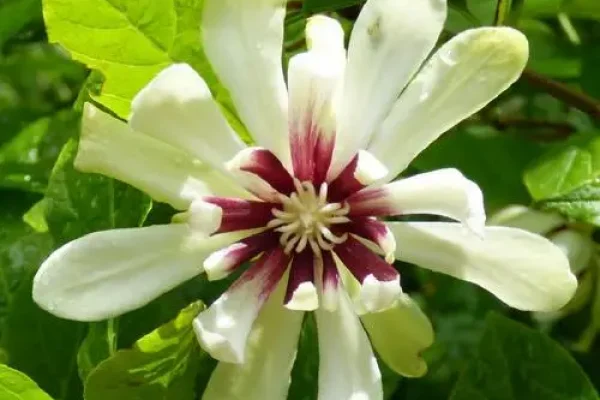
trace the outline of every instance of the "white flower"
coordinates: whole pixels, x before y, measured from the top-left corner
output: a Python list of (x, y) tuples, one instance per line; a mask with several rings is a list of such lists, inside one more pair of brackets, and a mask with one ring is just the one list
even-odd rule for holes
[[(241, 118), (259, 147), (246, 147), (228, 124), (202, 78), (187, 65), (177, 64), (164, 69), (134, 100), (128, 126), (87, 103), (76, 165), (80, 170), (101, 173), (127, 182), (182, 211), (171, 225), (97, 232), (58, 248), (44, 263), (35, 278), (33, 295), (37, 303), (56, 315), (77, 320), (96, 320), (118, 315), (143, 305), (204, 270), (210, 279), (221, 279), (247, 261), (257, 259), (225, 293), (195, 320), (194, 327), (202, 346), (220, 362), (211, 379), (203, 399), (285, 399), (304, 311), (315, 311), (319, 342), (319, 399), (382, 399), (381, 377), (365, 328), (376, 350), (399, 374), (422, 376), (426, 368), (418, 353), (432, 342), (432, 329), (427, 319), (400, 289), (400, 275), (389, 263), (396, 258), (478, 284), (518, 309), (549, 310), (561, 307), (575, 291), (576, 282), (561, 251), (544, 238), (518, 229), (484, 226), (485, 216), (480, 188), (453, 168), (431, 172), (388, 183), (420, 152), (452, 126), (483, 107), (518, 78), (526, 62), (529, 48), (523, 35), (510, 28), (480, 28), (461, 33), (430, 55), (445, 21), (445, 0), (368, 0), (355, 25), (346, 56), (343, 31), (335, 20), (314, 16), (307, 28), (309, 51), (290, 59), (287, 86), (281, 69), (284, 5), (282, 0), (205, 0), (202, 25), (205, 52), (222, 83), (226, 86)], [(436, 214), (459, 222), (381, 222), (380, 217), (412, 214)]]

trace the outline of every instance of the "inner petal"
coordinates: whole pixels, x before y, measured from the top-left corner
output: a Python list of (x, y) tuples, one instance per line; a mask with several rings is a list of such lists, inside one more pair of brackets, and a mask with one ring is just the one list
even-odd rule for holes
[[(335, 107), (345, 66), (345, 51), (343, 45), (343, 30), (337, 21), (324, 17), (312, 18), (307, 27), (307, 32), (309, 51), (292, 57), (289, 64), (288, 79), (290, 113), (289, 128), (292, 162), (295, 176), (302, 181), (312, 181), (316, 186), (324, 182), (330, 163), (333, 151), (336, 126)], [(325, 31), (326, 35), (319, 35), (317, 31)]]

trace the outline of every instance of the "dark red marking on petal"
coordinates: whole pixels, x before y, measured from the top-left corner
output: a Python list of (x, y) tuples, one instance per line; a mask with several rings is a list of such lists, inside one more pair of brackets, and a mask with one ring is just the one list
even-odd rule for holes
[(262, 288), (260, 298), (263, 302), (267, 299), (283, 276), (292, 257), (287, 255), (281, 246), (276, 247), (267, 251), (247, 270), (233, 283), (229, 290), (234, 290), (236, 286), (240, 285), (246, 282), (259, 279)]
[(391, 281), (397, 279), (400, 274), (396, 270), (366, 246), (354, 237), (350, 236), (345, 242), (335, 247), (334, 251), (354, 276), (362, 283), (368, 275), (373, 275), (378, 281)]
[(295, 189), (292, 177), (278, 158), (271, 152), (265, 149), (257, 149), (253, 151), (248, 164), (240, 166), (241, 170), (252, 173), (256, 175), (268, 183), (272, 187), (280, 193), (288, 195), (294, 191)]
[(314, 284), (314, 255), (311, 249), (307, 248), (300, 253), (295, 255), (292, 261), (288, 281), (284, 303), (285, 304), (292, 300), (294, 293), (301, 284), (305, 282), (310, 282)]
[(225, 270), (228, 273), (232, 272), (245, 262), (255, 257), (263, 252), (279, 246), (279, 235), (271, 230), (269, 230), (249, 237), (231, 245), (226, 248), (221, 250), (226, 265)]
[(346, 199), (347, 202), (350, 207), (349, 216), (352, 217), (377, 216), (383, 216), (398, 215), (397, 211), (390, 202), (386, 188), (384, 187), (377, 187), (364, 189), (352, 195)]
[(358, 156), (357, 154), (342, 171), (329, 185), (329, 200), (332, 202), (339, 202), (343, 201), (350, 196), (364, 188), (365, 186), (354, 177), (358, 163)]
[(203, 201), (219, 206), (222, 210), (222, 221), (217, 233), (222, 233), (255, 228), (263, 227), (267, 225), (269, 221), (273, 219), (272, 208), (281, 208), (280, 204), (232, 198), (212, 197), (205, 197)]
[(326, 180), (327, 174), (331, 164), (335, 142), (335, 134), (331, 134), (329, 135), (320, 135), (314, 149), (314, 158), (315, 162), (313, 178), (313, 183), (317, 188)]
[(384, 223), (373, 218), (363, 217), (358, 217), (353, 219), (352, 219), (350, 223), (344, 225), (347, 231), (355, 234), (361, 237), (378, 244), (388, 236), (388, 229)]
[(327, 173), (331, 163), (335, 141), (335, 135), (331, 133), (326, 133), (317, 125), (313, 121), (309, 119), (299, 126), (293, 123), (290, 126), (290, 146), (294, 175), (297, 178), (301, 181), (309, 181), (318, 187), (325, 181)]
[(318, 135), (317, 127), (313, 126), (312, 121), (307, 120), (300, 127), (291, 122), (290, 129), (290, 147), (294, 176), (301, 181), (312, 181), (314, 173), (315, 160), (314, 159), (314, 153), (319, 134)]

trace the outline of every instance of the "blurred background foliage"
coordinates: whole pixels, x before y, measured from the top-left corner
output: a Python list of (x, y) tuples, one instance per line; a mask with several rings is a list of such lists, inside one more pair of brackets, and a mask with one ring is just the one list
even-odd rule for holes
[[(128, 100), (151, 76), (171, 61), (187, 61), (204, 73), (232, 123), (239, 124), (225, 92), (212, 75), (200, 48), (197, 20), (203, 0), (141, 0), (127, 9), (125, 0), (71, 0), (0, 0), (0, 384), (0, 399), (39, 399), (74, 400), (85, 399), (198, 399), (215, 363), (197, 347), (189, 328), (175, 328), (172, 321), (181, 310), (180, 322), (202, 307), (195, 300), (211, 303), (229, 282), (210, 283), (200, 277), (137, 310), (114, 320), (89, 325), (57, 319), (34, 306), (30, 295), (32, 275), (51, 249), (93, 230), (167, 222), (173, 212), (162, 204), (153, 204), (142, 192), (101, 176), (81, 174), (72, 168), (82, 102), (92, 97), (122, 116), (127, 116)], [(442, 40), (474, 26), (501, 24), (515, 26), (529, 37), (531, 54), (529, 64), (522, 78), (507, 93), (439, 139), (414, 162), (411, 173), (454, 165), (483, 188), (489, 214), (515, 202), (563, 215), (565, 226), (599, 241), (600, 217), (600, 1), (594, 0), (450, 0), (450, 10)], [(577, 306), (549, 322), (509, 309), (478, 287), (401, 264), (404, 289), (416, 297), (432, 320), (437, 336), (435, 345), (425, 353), (430, 372), (422, 379), (403, 379), (384, 369), (386, 397), (399, 400), (434, 399), (598, 399), (594, 387), (600, 386), (600, 341), (594, 339), (600, 327), (600, 271), (595, 248), (593, 257), (580, 275), (582, 287)], [(92, 5), (112, 7), (126, 13), (145, 7), (156, 15), (169, 6), (178, 15), (177, 45), (156, 57), (155, 69), (135, 72), (133, 83), (123, 69), (115, 72), (107, 62), (93, 62), (94, 53), (108, 60), (116, 51), (96, 35), (80, 33), (81, 26), (59, 24), (67, 12), (94, 22)], [(304, 49), (303, 28), (309, 15), (324, 12), (339, 18), (349, 32), (363, 2), (355, 0), (290, 0), (286, 22), (285, 60)], [(289, 399), (315, 399), (318, 352), (313, 320), (306, 320)], [(171, 324), (170, 338), (151, 332), (162, 324)], [(49, 40), (63, 45), (49, 44), (43, 15), (52, 22)], [(103, 71), (90, 72), (90, 64)], [(139, 35), (153, 34), (141, 29)]]

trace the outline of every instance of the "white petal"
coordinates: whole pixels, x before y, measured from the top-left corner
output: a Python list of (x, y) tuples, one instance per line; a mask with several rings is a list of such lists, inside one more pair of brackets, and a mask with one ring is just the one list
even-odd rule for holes
[(194, 330), (201, 345), (213, 358), (230, 363), (243, 363), (248, 339), (252, 326), (266, 300), (280, 280), (290, 259), (282, 253), (283, 251), (272, 251), (266, 253), (206, 310), (201, 313), (194, 321)]
[(233, 399), (256, 400), (285, 400), (290, 383), (290, 376), (295, 356), (304, 313), (286, 310), (282, 305), (285, 286), (285, 280), (283, 280), (261, 311), (250, 333), (246, 350), (245, 362), (241, 364), (236, 364), (220, 362), (213, 372), (203, 395), (202, 400), (220, 400)]
[[(387, 215), (430, 214), (445, 216), (462, 222), (475, 232), (481, 233), (485, 224), (485, 212), (482, 193), (477, 184), (467, 179), (457, 169), (442, 169), (417, 175), (390, 183), (380, 188), (368, 189), (364, 192), (360, 192), (348, 201), (354, 214), (363, 208), (377, 210), (381, 209)], [(375, 192), (382, 191), (379, 196), (361, 203), (360, 199), (369, 197), (369, 191)]]
[(346, 62), (342, 28), (336, 20), (322, 16), (318, 16), (310, 19), (307, 25), (307, 40), (311, 48), (308, 52), (297, 54), (290, 59), (288, 69), (289, 107), (289, 129), (292, 159), (295, 175), (300, 180), (315, 180), (321, 182), (325, 179), (334, 145), (336, 117), (336, 105), (339, 98), (343, 74)]
[(280, 0), (205, 0), (202, 18), (202, 34), (204, 49), (214, 70), (224, 85), (228, 89), (239, 115), (259, 145), (273, 151), (285, 165), (289, 165), (289, 144), (287, 132), (287, 93), (282, 69), (283, 25), (285, 14), (285, 2)]
[(544, 235), (557, 228), (567, 223), (563, 218), (557, 214), (538, 211), (522, 205), (513, 205), (503, 209), (492, 216), (486, 221), (490, 225), (496, 225), (512, 227), (526, 230), (530, 232)]
[(361, 318), (373, 346), (383, 361), (398, 374), (409, 377), (421, 377), (427, 372), (427, 366), (420, 353), (433, 344), (434, 336), (433, 329), (427, 317), (413, 301), (407, 295), (403, 295), (394, 307), (378, 313), (363, 314)]
[(528, 55), (528, 43), (524, 35), (511, 28), (503, 27), (499, 28), (481, 28), (465, 31), (457, 35), (437, 51), (404, 91), (379, 129), (368, 149), (389, 168), (388, 179), (392, 179), (405, 169), (412, 159), (443, 133), (465, 118), (481, 109), (518, 79), (527, 61)]
[(389, 222), (388, 226), (396, 237), (397, 245), (396, 257), (401, 260), (477, 284), (492, 293), (508, 305), (517, 309), (533, 311), (550, 311), (558, 309), (569, 301), (577, 287), (577, 280), (570, 270), (568, 260), (560, 249), (545, 238), (519, 229), (503, 227), (485, 227), (483, 240), (471, 234), (459, 224), (451, 223), (411, 223)]
[(42, 264), (34, 279), (33, 298), (42, 308), (60, 317), (83, 321), (94, 321), (114, 317), (142, 306), (178, 285), (202, 272), (202, 260), (215, 249), (228, 243), (222, 237), (209, 239), (195, 235), (184, 223), (141, 228), (119, 229), (93, 233), (66, 244), (57, 250)]
[(223, 169), (224, 163), (230, 159), (245, 146), (229, 125), (213, 99), (210, 91), (204, 80), (188, 64), (173, 64), (162, 71), (133, 99), (130, 124), (134, 130), (147, 134), (186, 152), (217, 169)]
[(99, 173), (125, 182), (147, 193), (157, 201), (166, 202), (178, 209), (186, 209), (194, 198), (212, 194), (224, 196), (235, 196), (248, 197), (247, 193), (230, 179), (198, 161), (187, 154), (153, 138), (133, 131), (127, 124), (101, 111), (91, 104), (87, 102), (84, 107), (81, 137), (75, 164), (80, 171)]
[(374, 400), (383, 399), (381, 376), (371, 345), (358, 317), (355, 313), (350, 300), (344, 290), (337, 290), (337, 296), (338, 305), (335, 311), (327, 311), (320, 308), (315, 311), (318, 332), (319, 348), (319, 383), (318, 400)]
[(442, 29), (446, 15), (446, 0), (369, 0), (365, 5), (355, 24), (351, 37), (348, 52), (348, 62), (345, 79), (343, 100), (341, 104), (338, 136), (330, 178), (336, 176), (358, 151), (365, 146), (376, 129), (389, 112), (392, 105), (402, 90), (421, 65), (433, 48)]

